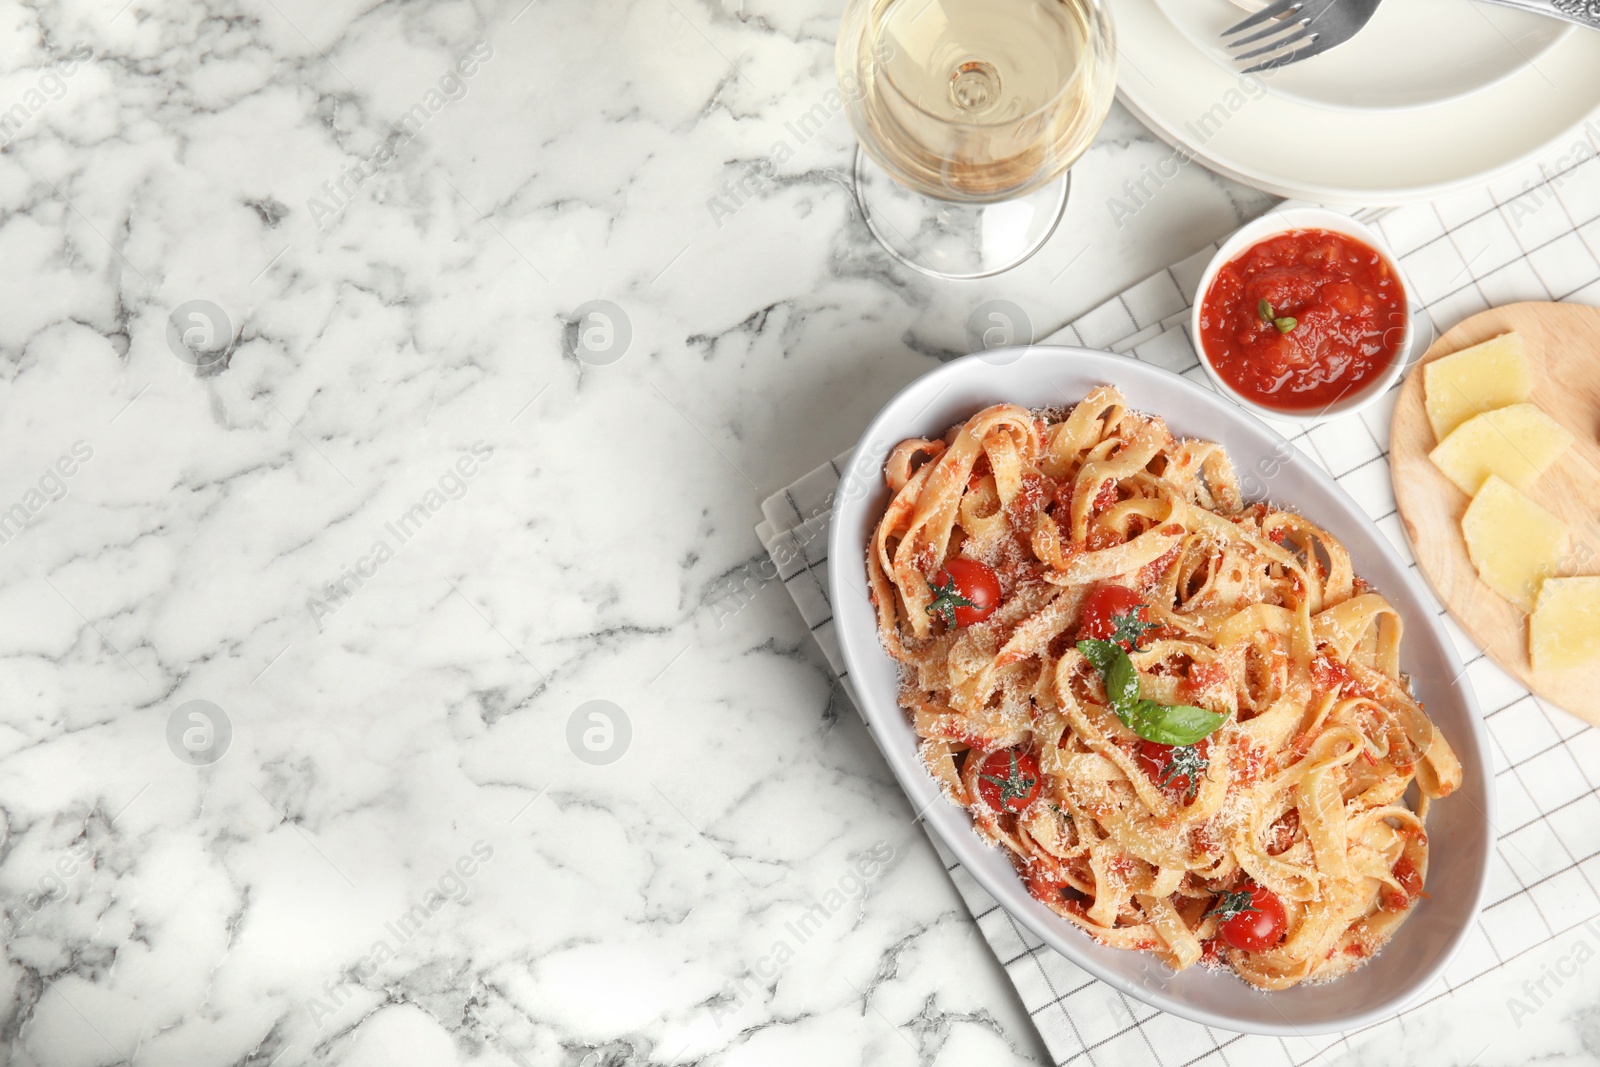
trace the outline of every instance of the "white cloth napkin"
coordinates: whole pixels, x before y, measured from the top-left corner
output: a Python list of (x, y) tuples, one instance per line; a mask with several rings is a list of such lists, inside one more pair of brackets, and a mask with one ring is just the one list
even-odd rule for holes
[[(1148, 1008), (1093, 978), (1022, 928), (933, 840), (964, 902), (1020, 995), (1056, 1063), (1169, 1067), (1209, 1064), (1303, 1065), (1334, 1049), (1383, 1033), (1416, 1013), (1448, 1012), (1455, 991), (1496, 971), (1513, 959), (1600, 916), (1600, 731), (1539, 700), (1489, 660), (1434, 602), (1461, 654), (1490, 729), (1500, 815), (1499, 840), (1486, 907), (1470, 938), (1441, 980), (1398, 1018), (1343, 1035), (1272, 1038), (1215, 1030)], [(1388, 211), (1372, 220), (1398, 255), (1417, 300), (1438, 332), (1487, 307), (1524, 300), (1563, 301), (1600, 306), (1600, 159), (1592, 150), (1566, 171), (1541, 170), (1539, 182), (1511, 179), (1485, 190)], [(1152, 276), (1044, 340), (1112, 351), (1164, 367), (1210, 387), (1188, 335), (1190, 296), (1216, 245)], [(847, 452), (765, 500), (757, 534), (832, 668), (849, 690), (832, 622), (826, 558), (829, 511)], [(1310, 427), (1275, 424), (1294, 446), (1336, 478), (1410, 562), (1411, 555), (1398, 521), (1386, 459), (1394, 391), (1387, 401), (1356, 415), (1327, 419)]]

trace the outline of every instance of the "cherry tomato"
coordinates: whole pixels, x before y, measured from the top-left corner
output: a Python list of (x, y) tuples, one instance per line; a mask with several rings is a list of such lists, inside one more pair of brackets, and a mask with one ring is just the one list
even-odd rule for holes
[(1273, 947), (1283, 938), (1287, 924), (1285, 909), (1281, 901), (1269, 890), (1251, 881), (1236, 893), (1225, 893), (1216, 909), (1223, 917), (1219, 932), (1221, 937), (1228, 945), (1243, 951), (1259, 951)]
[(945, 618), (946, 625), (969, 626), (987, 619), (1001, 603), (1001, 589), (998, 577), (992, 568), (982, 562), (954, 556), (935, 574), (932, 583), (935, 599), (928, 609), (929, 613)]
[(1117, 584), (1102, 584), (1091, 591), (1085, 602), (1082, 614), (1082, 636), (1102, 640), (1114, 640), (1125, 650), (1129, 651), (1144, 638), (1144, 631), (1154, 626), (1149, 619), (1148, 604), (1133, 590)]
[(1170, 794), (1189, 800), (1196, 794), (1208, 762), (1209, 739), (1203, 739), (1192, 746), (1172, 746), (1146, 740), (1141, 741), (1136, 752), (1137, 761), (1155, 783)]
[(1013, 748), (998, 750), (989, 754), (981, 764), (978, 785), (979, 796), (995, 811), (1016, 813), (1024, 810), (1038, 797), (1042, 789), (1042, 779), (1037, 758), (1030, 753)]

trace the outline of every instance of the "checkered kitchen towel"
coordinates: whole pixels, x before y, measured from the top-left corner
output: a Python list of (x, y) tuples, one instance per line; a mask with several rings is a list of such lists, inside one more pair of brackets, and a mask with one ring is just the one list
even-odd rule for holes
[[(1455, 991), (1600, 915), (1600, 731), (1539, 700), (1489, 660), (1435, 603), (1462, 656), (1490, 728), (1501, 823), (1486, 907), (1475, 930), (1442, 980), (1401, 1017), (1448, 1011)], [(1541, 169), (1535, 181), (1520, 174), (1482, 191), (1388, 211), (1371, 219), (1400, 257), (1411, 286), (1439, 332), (1490, 306), (1525, 300), (1557, 300), (1600, 306), (1600, 158), (1593, 150), (1565, 170)], [(1139, 1004), (1075, 966), (1011, 919), (934, 839), (934, 843), (969, 910), (1020, 994), (1056, 1063), (1169, 1067), (1205, 1064), (1301, 1065), (1402, 1025), (1399, 1019), (1338, 1036), (1275, 1038), (1235, 1034), (1188, 1022)], [(1144, 281), (1072, 323), (1046, 341), (1113, 351), (1163, 367), (1210, 387), (1188, 335), (1189, 299), (1216, 245)], [(828, 597), (827, 529), (833, 492), (849, 453), (825, 464), (765, 501), (758, 534), (836, 675), (844, 675)], [(1393, 391), (1389, 403), (1304, 427), (1280, 423), (1274, 427), (1339, 481), (1409, 561), (1411, 557), (1396, 512), (1386, 459)]]

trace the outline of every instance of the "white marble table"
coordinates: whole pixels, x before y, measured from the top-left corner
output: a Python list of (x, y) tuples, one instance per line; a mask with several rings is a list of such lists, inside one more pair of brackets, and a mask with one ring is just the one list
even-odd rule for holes
[[(831, 88), (834, 5), (671, 1), (395, 4), (72, 0), (9, 7), (0, 60), (0, 352), (7, 372), (0, 402), (0, 887), (7, 949), (0, 979), (0, 1062), (45, 1065), (490, 1064), (1009, 1064), (1043, 1059), (1041, 1044), (783, 593), (757, 574), (756, 500), (844, 447), (893, 390), (965, 345), (966, 318), (1000, 295), (1025, 308), (1039, 336), (1263, 209), (1267, 198), (1191, 166), (1133, 218), (1115, 222), (1107, 200), (1166, 149), (1119, 108), (1080, 167), (1067, 223), (1035, 262), (990, 283), (944, 285), (892, 267), (851, 219), (844, 118), (802, 122)], [(1600, 1061), (1599, 966), (1563, 981), (1532, 1024), (1507, 1012), (1512, 980), (1476, 991), (1482, 1010), (1361, 1057), (1375, 1064)], [(580, 333), (571, 322), (590, 300), (621, 308), (617, 333)], [(1517, 983), (1558, 962), (1566, 944), (1518, 966)]]

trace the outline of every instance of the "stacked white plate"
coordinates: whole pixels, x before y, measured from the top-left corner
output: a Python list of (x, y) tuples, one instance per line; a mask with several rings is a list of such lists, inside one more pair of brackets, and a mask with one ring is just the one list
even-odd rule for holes
[(1360, 34), (1338, 49), (1273, 72), (1242, 77), (1218, 35), (1245, 15), (1231, 0), (1110, 0), (1117, 23), (1120, 99), (1153, 129), (1184, 152), (1146, 178), (1148, 188), (1188, 154), (1220, 172), (1273, 194), (1329, 203), (1380, 205), (1432, 198), (1459, 188), (1484, 184), (1496, 174), (1570, 141), (1575, 154), (1586, 137), (1585, 122), (1600, 113), (1600, 34), (1548, 18), (1465, 0), (1386, 0)]

